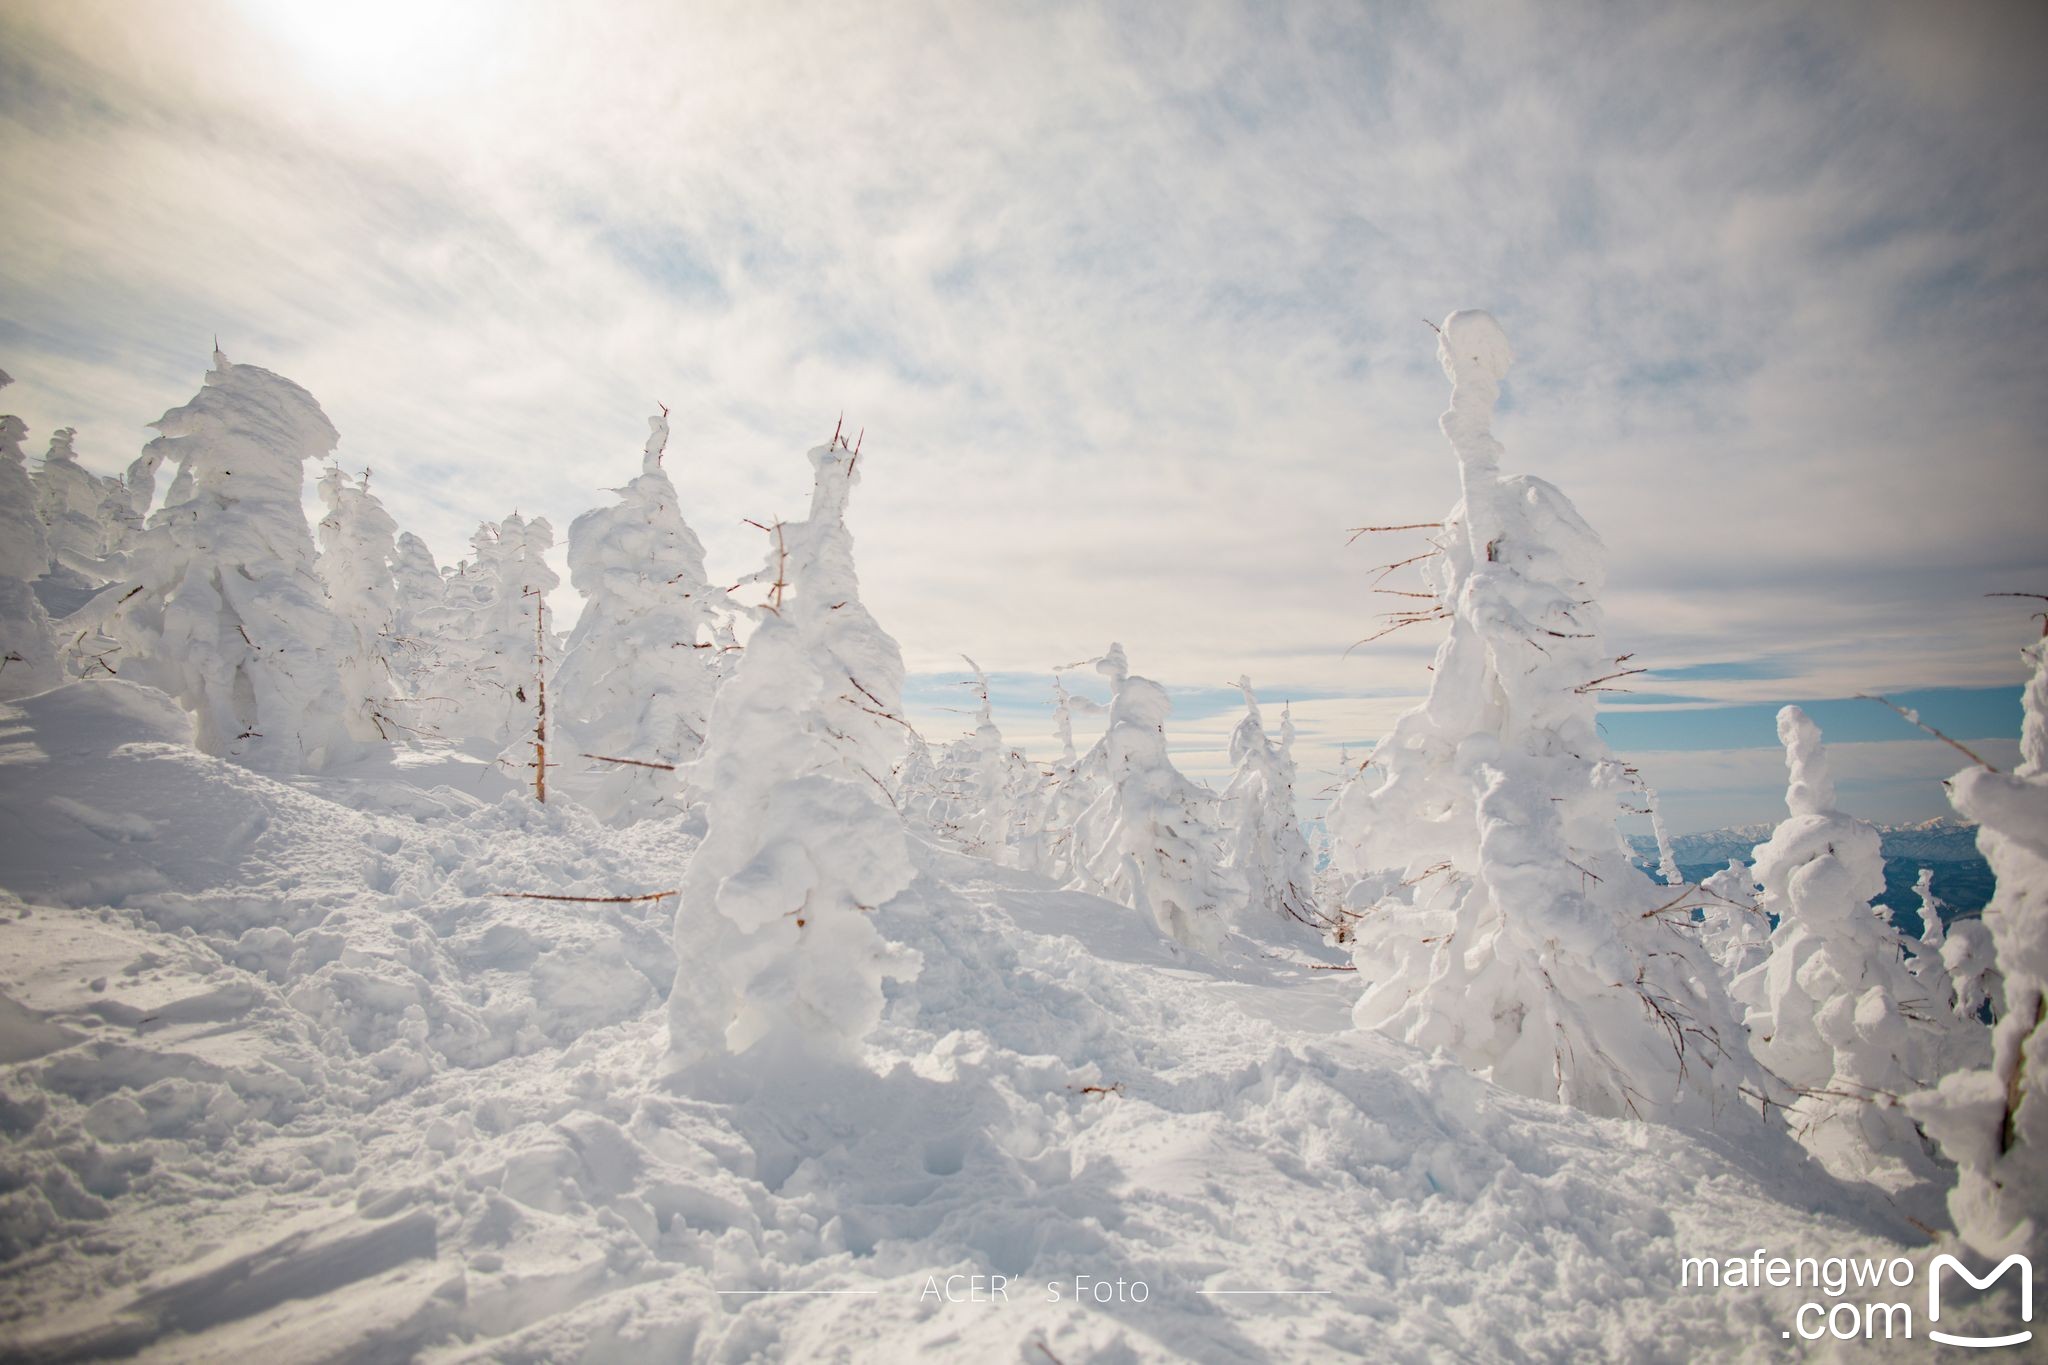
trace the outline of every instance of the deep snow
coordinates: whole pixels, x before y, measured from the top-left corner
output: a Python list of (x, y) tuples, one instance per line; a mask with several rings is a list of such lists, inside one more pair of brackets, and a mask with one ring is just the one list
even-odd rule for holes
[[(1930, 1254), (1926, 1238), (1871, 1190), (1834, 1183), (1787, 1138), (1747, 1124), (1722, 1137), (1588, 1115), (1498, 1089), (1453, 1064), (1350, 1026), (1357, 976), (1236, 939), (1216, 961), (1180, 950), (1137, 911), (917, 841), (912, 888), (873, 914), (878, 931), (923, 957), (915, 982), (895, 984), (860, 1065), (747, 1057), (665, 1074), (673, 899), (602, 904), (502, 898), (504, 892), (629, 896), (678, 887), (703, 827), (684, 816), (614, 828), (567, 803), (539, 807), (488, 766), (454, 757), (281, 781), (191, 750), (189, 718), (158, 692), (99, 679), (0, 708), (0, 1265), (0, 1350), (24, 1360), (143, 1351), (153, 1359), (1054, 1360), (1745, 1358), (1783, 1353), (1795, 1294), (1680, 1289), (1681, 1256)], [(924, 1291), (950, 1274), (1008, 1277), (1008, 1302), (948, 1304)], [(1075, 1278), (1144, 1283), (1145, 1302), (1073, 1303)]]

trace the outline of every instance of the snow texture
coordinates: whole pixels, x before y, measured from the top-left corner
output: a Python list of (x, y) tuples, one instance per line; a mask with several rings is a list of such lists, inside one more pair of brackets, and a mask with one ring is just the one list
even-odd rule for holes
[[(885, 994), (858, 1067), (706, 1070), (663, 1078), (664, 990), (711, 959), (694, 936), (672, 953), (663, 903), (567, 904), (502, 897), (535, 889), (598, 896), (646, 892), (692, 856), (702, 829), (681, 817), (618, 827), (516, 796), (487, 805), (441, 789), (358, 809), (331, 778), (290, 785), (190, 750), (187, 716), (160, 693), (101, 678), (0, 710), (0, 816), (30, 834), (1, 848), (0, 987), (9, 1053), (0, 1065), (1, 1311), (17, 1356), (306, 1360), (1186, 1360), (1752, 1358), (1779, 1353), (1795, 1295), (1674, 1290), (1679, 1256), (1747, 1248), (1765, 1227), (1774, 1248), (1928, 1257), (1918, 1233), (1878, 1202), (1807, 1167), (1796, 1146), (1762, 1131), (1737, 1144), (1606, 1121), (1500, 1090), (1449, 1062), (1347, 1027), (1354, 979), (1261, 958), (1217, 963), (1173, 955), (1146, 924), (1095, 898), (921, 846), (915, 883), (857, 922), (924, 959), (922, 974)], [(792, 629), (767, 620), (734, 683), (766, 746), (786, 742), (769, 712), (806, 660)], [(923, 1295), (928, 1278), (1008, 1275), (1008, 1304), (943, 1304)], [(1074, 1302), (1075, 1277), (1147, 1281), (1146, 1303)], [(1222, 1293), (1276, 1287), (1328, 1291), (1299, 1298)], [(153, 837), (109, 837), (125, 821)]]

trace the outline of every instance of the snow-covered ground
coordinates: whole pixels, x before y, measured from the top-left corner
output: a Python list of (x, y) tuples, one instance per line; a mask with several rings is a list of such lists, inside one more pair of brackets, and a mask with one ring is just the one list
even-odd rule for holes
[(664, 1001), (677, 974), (673, 899), (570, 902), (507, 895), (641, 896), (678, 887), (703, 828), (686, 815), (611, 827), (568, 804), (537, 805), (486, 765), (449, 758), (279, 781), (191, 749), (189, 717), (157, 692), (102, 678), (0, 708), (0, 1353), (12, 1358), (568, 1360), (1106, 1361), (1728, 1359), (1792, 1354), (1791, 1309), (1814, 1292), (1682, 1289), (1682, 1257), (1930, 1255), (1928, 1238), (1868, 1187), (1835, 1183), (1786, 1136), (1747, 1124), (1739, 1138), (1589, 1115), (1511, 1092), (1350, 1022), (1358, 987), (1347, 957), (1280, 953), (1238, 937), (1214, 960), (1183, 951), (1134, 910), (915, 840), (916, 883), (874, 914), (883, 936), (922, 955), (916, 981), (895, 985), (860, 1065), (744, 1059), (673, 1069)]

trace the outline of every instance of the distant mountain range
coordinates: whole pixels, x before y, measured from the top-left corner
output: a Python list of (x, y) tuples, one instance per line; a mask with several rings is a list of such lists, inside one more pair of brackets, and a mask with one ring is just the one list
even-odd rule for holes
[[(1947, 919), (1979, 913), (1992, 895), (1996, 883), (1975, 845), (1977, 826), (1945, 818), (1904, 826), (1879, 826), (1887, 890), (1876, 899), (1890, 908), (1894, 924), (1911, 935), (1920, 931), (1920, 900), (1912, 888), (1923, 865), (1934, 870), (1933, 892), (1948, 906)], [(1731, 858), (1749, 862), (1755, 846), (1769, 838), (1774, 825), (1761, 823), (1673, 837), (1673, 847), (1684, 879), (1696, 881), (1722, 869)], [(1653, 837), (1633, 835), (1630, 842), (1646, 865), (1654, 869), (1658, 857)]]
[[(1977, 860), (1976, 826), (1945, 817), (1917, 824), (1898, 826), (1878, 826), (1882, 839), (1882, 852), (1887, 859), (1912, 859), (1927, 862), (1967, 862)], [(1722, 863), (1733, 857), (1748, 861), (1755, 846), (1767, 840), (1775, 826), (1769, 822), (1674, 836), (1673, 849), (1681, 865)], [(1636, 851), (1654, 864), (1658, 855), (1653, 837), (1632, 835), (1631, 842)]]

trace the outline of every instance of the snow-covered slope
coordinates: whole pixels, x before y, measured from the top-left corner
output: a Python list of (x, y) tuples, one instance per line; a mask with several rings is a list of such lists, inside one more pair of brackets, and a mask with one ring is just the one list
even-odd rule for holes
[[(1093, 1360), (1731, 1358), (1783, 1350), (1788, 1301), (1678, 1288), (1680, 1256), (1747, 1254), (1759, 1238), (1824, 1254), (1904, 1255), (1920, 1237), (1868, 1194), (1830, 1181), (1787, 1140), (1750, 1132), (1743, 1143), (1590, 1116), (1508, 1092), (1349, 1023), (1355, 977), (1239, 944), (1216, 962), (1186, 954), (1130, 909), (919, 843), (917, 882), (874, 916), (883, 935), (922, 954), (917, 980), (895, 985), (862, 1066), (709, 1063), (663, 1078), (673, 900), (542, 902), (504, 892), (626, 897), (676, 888), (700, 831), (683, 819), (612, 828), (571, 807), (406, 785), (404, 773), (285, 784), (190, 750), (184, 716), (150, 690), (102, 680), (0, 709), (0, 887), (0, 1347), (25, 1360), (145, 1352), (154, 1359)], [(953, 1275), (1007, 1278), (1002, 1301), (945, 1302)]]

